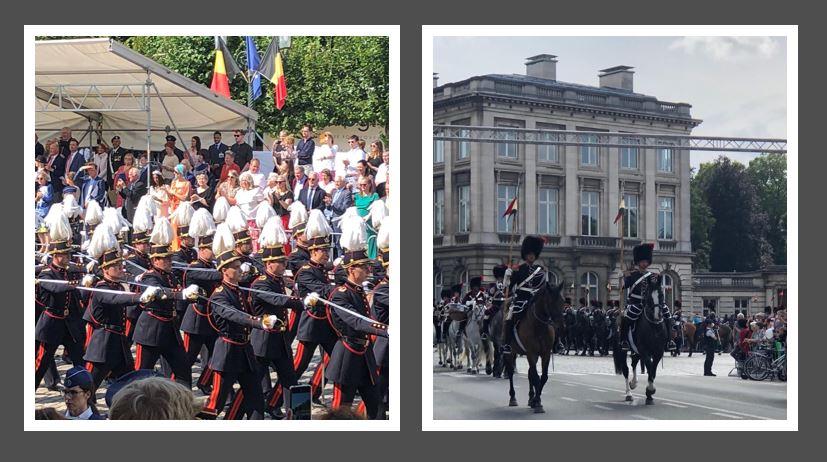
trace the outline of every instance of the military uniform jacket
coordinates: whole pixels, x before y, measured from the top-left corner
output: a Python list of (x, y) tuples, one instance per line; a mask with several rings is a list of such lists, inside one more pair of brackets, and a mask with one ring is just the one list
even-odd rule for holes
[[(210, 324), (208, 317), (209, 313), (207, 301), (202, 298), (199, 298), (195, 301), (187, 303), (187, 308), (182, 319), (181, 326), (181, 330), (189, 334), (208, 336), (216, 336), (217, 332)], [(192, 284), (199, 286), (206, 294), (212, 294), (215, 289), (221, 284), (222, 279), (222, 275), (214, 266), (211, 262), (206, 262), (200, 259), (189, 265), (190, 268), (205, 269), (212, 269), (215, 271), (184, 271), (183, 276), (183, 286), (186, 287)]]
[[(296, 338), (301, 341), (323, 344), (334, 344), (336, 337), (328, 322), (325, 307), (322, 303), (318, 303), (313, 307), (307, 307), (301, 314)], [(296, 284), (299, 296), (303, 298), (314, 291), (322, 298), (328, 298), (334, 287), (329, 282), (327, 272), (323, 266), (310, 261), (301, 267), (295, 275)]]
[(503, 281), (497, 281), (497, 283), (489, 288), (486, 292), (486, 297), (491, 300), (491, 307), (487, 314), (491, 315), (497, 311), (501, 308), (504, 302), (505, 298), (503, 290), (500, 288)]
[[(73, 285), (40, 283), (36, 292), (36, 304), (44, 309), (36, 325), (35, 337), (37, 341), (53, 344), (60, 343), (67, 332), (71, 335), (72, 339), (77, 342), (83, 341), (84, 335), (82, 317), (82, 305), (80, 295)], [(40, 272), (39, 278), (62, 281), (76, 281), (82, 277), (82, 273), (75, 268), (64, 269), (51, 264)]]
[(166, 289), (158, 292), (154, 300), (146, 304), (141, 305), (141, 313), (137, 321), (133, 337), (134, 342), (146, 346), (166, 347), (172, 342), (182, 343), (179, 331), (172, 321), (176, 315), (175, 306), (176, 302), (172, 292), (181, 290), (180, 281), (170, 272), (166, 272), (153, 268), (143, 274), (138, 282)]
[[(525, 286), (529, 283), (523, 284), (524, 281), (533, 275), (538, 268), (543, 268), (538, 265), (530, 265), (524, 261), (511, 276), (509, 284), (509, 294), (520, 300), (529, 300), (532, 294), (530, 292), (518, 289), (521, 285)], [(541, 274), (542, 270), (536, 274)]]
[(242, 263), (248, 263), (252, 266), (250, 272), (243, 274), (239, 282), (240, 286), (249, 288), (253, 282), (255, 282), (260, 276), (264, 270), (263, 263), (253, 256), (246, 255), (242, 255), (241, 260)]
[[(188, 265), (197, 260), (197, 251), (194, 249), (181, 246), (178, 251), (173, 254), (172, 259), (172, 263), (177, 263), (181, 266)], [(185, 300), (179, 300), (176, 304), (176, 311), (178, 312), (178, 316), (182, 318), (186, 311), (189, 304), (189, 302)], [(172, 272), (176, 277), (179, 280), (183, 281), (184, 270), (173, 267)]]
[(479, 305), (484, 306), (486, 301), (486, 293), (481, 289), (475, 290), (477, 291), (467, 293), (463, 298), (461, 302), (464, 305), (469, 301), (473, 300), (475, 304)]
[(226, 283), (221, 283), (210, 296), (209, 307), (209, 318), (219, 336), (215, 343), (214, 353), (210, 361), (210, 367), (214, 370), (225, 373), (257, 370), (257, 364), (250, 341), (251, 331), (255, 328), (261, 328), (261, 317), (252, 315), (252, 309), (247, 299), (237, 286)]
[[(140, 294), (125, 293), (121, 294), (114, 294), (93, 292), (90, 298), (88, 312), (96, 328), (89, 342), (83, 359), (90, 362), (98, 363), (113, 362), (120, 356), (128, 363), (131, 359), (130, 344), (125, 335), (127, 319), (126, 315), (127, 307), (139, 303)], [(97, 288), (120, 291), (125, 290), (119, 282), (101, 280), (94, 286)]]
[[(372, 295), (371, 304), (372, 318), (384, 324), (389, 324), (389, 282), (386, 276), (376, 286), (373, 290)], [(389, 367), (389, 342), (387, 337), (378, 336), (375, 340), (373, 349), (375, 358), (378, 365), (384, 368)]]
[(299, 269), (303, 266), (310, 260), (310, 256), (309, 252), (306, 248), (296, 245), (294, 250), (287, 258), (287, 262), (286, 266), (292, 272), (294, 279)]
[[(151, 263), (147, 255), (136, 251), (131, 257), (127, 259), (129, 261), (147, 270), (152, 268)], [(136, 304), (127, 308), (127, 318), (134, 324), (137, 320), (141, 312), (140, 304)], [(125, 267), (126, 272), (130, 274), (135, 279), (145, 272), (134, 265), (127, 263), (126, 262)], [(137, 292), (139, 288), (137, 286), (132, 289)]]
[[(268, 274), (261, 276), (252, 284), (251, 288), (263, 291), (270, 292), (272, 294), (250, 293), (253, 314), (257, 316), (268, 314), (275, 315), (286, 324), (288, 319), (287, 312), (288, 308), (294, 310), (303, 305), (301, 299), (285, 295), (284, 286), (281, 279)], [(254, 354), (259, 357), (271, 359), (284, 358), (292, 358), (292, 350), (281, 330), (273, 330), (257, 329), (252, 332), (251, 338)]]
[[(325, 374), (327, 378), (335, 383), (351, 386), (355, 386), (376, 384), (378, 376), (376, 360), (372, 350), (371, 335), (387, 336), (387, 331), (375, 327), (371, 322), (334, 308), (327, 306), (326, 310), (328, 319), (338, 338), (329, 361)], [(329, 297), (329, 301), (367, 317), (371, 317), (364, 291), (361, 286), (353, 284), (349, 281), (343, 285), (336, 288)]]
[[(627, 304), (636, 305), (642, 307), (644, 304), (644, 297), (652, 297), (652, 302), (655, 289), (659, 294), (659, 301), (664, 300), (660, 283), (660, 275), (652, 272), (645, 272), (635, 269), (630, 274), (624, 278), (624, 286), (627, 292)], [(648, 273), (650, 274), (645, 278), (643, 277)]]

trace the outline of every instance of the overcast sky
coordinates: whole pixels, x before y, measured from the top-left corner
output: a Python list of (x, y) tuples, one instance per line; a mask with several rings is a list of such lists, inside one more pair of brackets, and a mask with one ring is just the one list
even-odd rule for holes
[[(558, 55), (557, 79), (561, 81), (598, 86), (598, 70), (618, 65), (634, 66), (634, 92), (655, 96), (662, 101), (690, 103), (692, 117), (704, 121), (692, 132), (697, 135), (772, 138), (786, 138), (786, 39), (782, 37), (434, 37), (434, 71), (439, 73), (439, 84), (462, 80), (475, 75), (525, 73), (525, 58), (539, 54)], [(692, 152), (692, 167), (717, 157), (718, 152)], [(746, 163), (757, 155), (749, 153), (730, 153), (729, 157)]]

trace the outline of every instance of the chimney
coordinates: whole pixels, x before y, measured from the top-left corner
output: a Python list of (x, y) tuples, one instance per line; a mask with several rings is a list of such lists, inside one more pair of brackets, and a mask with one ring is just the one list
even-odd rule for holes
[(436, 88), (438, 85), (438, 73), (433, 73), (433, 88)]
[(527, 58), (526, 59), (526, 75), (539, 78), (551, 80), (556, 80), (556, 64), (558, 60), (554, 59), (558, 56), (547, 54), (542, 54)]
[(602, 88), (610, 88), (624, 90), (631, 92), (633, 91), (633, 67), (621, 65), (605, 69), (599, 71), (599, 86)]

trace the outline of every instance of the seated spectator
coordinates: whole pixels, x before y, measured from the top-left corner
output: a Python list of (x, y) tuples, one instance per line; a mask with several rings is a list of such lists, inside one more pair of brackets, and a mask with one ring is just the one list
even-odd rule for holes
[(260, 172), (260, 160), (254, 157), (249, 163), (249, 172), (252, 178), (252, 183), (253, 187), (263, 191), (266, 186), (266, 182), (265, 175)]
[(319, 174), (319, 181), (318, 186), (322, 188), (327, 194), (331, 193), (335, 187), (332, 175), (331, 170), (327, 169), (323, 169)]
[(113, 420), (193, 420), (201, 407), (196, 404), (193, 393), (184, 386), (166, 378), (158, 377), (151, 377), (134, 381), (126, 385), (114, 395), (109, 417)]
[(67, 371), (64, 380), (64, 387), (63, 394), (67, 410), (64, 417), (71, 420), (105, 420), (99, 415), (94, 407), (94, 382), (91, 373), (82, 367), (75, 366)]
[(234, 161), (234, 156), (233, 152), (229, 150), (225, 152), (224, 159), (224, 165), (222, 166), (219, 178), (219, 181), (222, 182), (226, 181), (231, 171), (233, 171), (240, 175), (241, 169)]
[(239, 172), (232, 170), (228, 173), (226, 181), (220, 183), (217, 189), (217, 196), (225, 197), (230, 205), (236, 205), (236, 195), (240, 188), (239, 181)]
[(300, 192), (305, 186), (307, 179), (306, 170), (304, 166), (295, 166), (295, 176), (291, 186), (292, 186), (294, 197), (298, 197)]
[(215, 189), (209, 184), (208, 175), (206, 172), (200, 172), (196, 178), (196, 185), (190, 197), (191, 202), (194, 209), (205, 207), (209, 210), (212, 210), (215, 200)]
[(36, 180), (37, 178), (36, 205), (36, 213), (41, 219), (45, 218), (55, 198), (50, 180), (50, 174), (45, 170), (41, 170), (37, 173)]
[(389, 159), (389, 152), (385, 151), (382, 155), (383, 162), (379, 166), (375, 175), (376, 191), (380, 198), (386, 197), (385, 186), (387, 180), (389, 165), (388, 163)]

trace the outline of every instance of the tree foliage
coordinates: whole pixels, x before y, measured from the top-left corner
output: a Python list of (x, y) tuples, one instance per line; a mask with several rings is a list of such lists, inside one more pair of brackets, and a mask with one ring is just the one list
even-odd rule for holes
[(750, 162), (747, 170), (751, 181), (756, 191), (760, 207), (767, 215), (768, 225), (766, 237), (768, 243), (772, 248), (773, 261), (777, 264), (786, 264), (786, 220), (787, 186), (786, 175), (787, 167), (785, 154), (763, 154)]
[[(712, 230), (715, 224), (715, 219), (708, 204), (703, 190), (700, 184), (701, 173), (694, 171), (690, 183), (691, 244), (695, 255), (693, 261), (693, 267), (694, 271), (710, 270), (710, 256), (712, 245), (711, 236)], [(701, 169), (704, 173), (711, 168), (711, 164), (702, 164)]]

